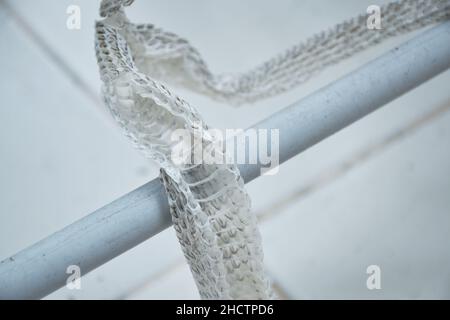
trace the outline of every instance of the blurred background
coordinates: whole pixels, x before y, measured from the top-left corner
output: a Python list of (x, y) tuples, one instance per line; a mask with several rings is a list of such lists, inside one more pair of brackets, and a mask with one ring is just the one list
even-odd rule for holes
[[(247, 185), (262, 232), (267, 270), (279, 297), (287, 299), (320, 298), (405, 299), (450, 298), (450, 95), (449, 89), (450, 75), (447, 71), (282, 165), (277, 175), (261, 177)], [(94, 53), (94, 22), (98, 17), (99, 0), (0, 0), (0, 165), (0, 261), (156, 177), (159, 170), (135, 150), (113, 122), (100, 98), (100, 81)], [(387, 3), (383, 1), (280, 0), (214, 1), (137, 0), (127, 11), (131, 21), (153, 23), (190, 40), (215, 72), (237, 72), (246, 70), (306, 38), (347, 18), (365, 12), (369, 5)], [(83, 277), (81, 290), (60, 289), (46, 298), (51, 299), (195, 299), (199, 297), (174, 233), (170, 228)], [(198, 108), (210, 126), (220, 128), (245, 128), (353, 70), (416, 34), (418, 32), (390, 40), (326, 70), (307, 83), (288, 93), (253, 104), (236, 108), (179, 88), (174, 90)], [(377, 264), (381, 270), (381, 290), (368, 290), (366, 267)], [(69, 5), (78, 5), (81, 10), (81, 29), (69, 30), (66, 26)]]

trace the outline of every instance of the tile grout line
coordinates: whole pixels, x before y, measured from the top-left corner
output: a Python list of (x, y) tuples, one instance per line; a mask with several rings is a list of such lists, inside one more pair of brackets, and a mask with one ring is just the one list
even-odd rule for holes
[(29, 36), (30, 38), (44, 54), (48, 56), (49, 60), (57, 66), (78, 88), (82, 93), (98, 107), (104, 112), (103, 106), (96, 92), (90, 88), (90, 87), (70, 66), (44, 39), (39, 33), (35, 31), (25, 19), (9, 4), (7, 0), (1, 0), (0, 5), (8, 12), (12, 18), (22, 30), (25, 34)]
[(183, 263), (186, 263), (184, 259), (177, 259), (176, 261), (172, 262), (169, 266), (150, 276), (139, 284), (130, 289), (126, 290), (126, 292), (119, 295), (116, 299), (119, 300), (124, 300), (128, 299), (134, 295), (152, 286), (153, 283), (175, 272), (175, 271), (183, 266)]
[(270, 279), (271, 285), (272, 290), (275, 295), (276, 299), (285, 300), (290, 300), (291, 298), (290, 296), (281, 283), (276, 277), (273, 273), (268, 270), (267, 266), (265, 266), (265, 271), (268, 278)]
[[(172, 274), (177, 270), (182, 267), (185, 262), (184, 260), (178, 259), (177, 261), (173, 262), (170, 266), (151, 276), (146, 280), (142, 283), (128, 290), (124, 293), (120, 295), (115, 299), (119, 300), (124, 300), (128, 299), (142, 291), (152, 286), (152, 283)], [(272, 288), (278, 297), (283, 300), (287, 300), (290, 299), (289, 295), (280, 283), (276, 280), (272, 274), (269, 274), (272, 284)]]

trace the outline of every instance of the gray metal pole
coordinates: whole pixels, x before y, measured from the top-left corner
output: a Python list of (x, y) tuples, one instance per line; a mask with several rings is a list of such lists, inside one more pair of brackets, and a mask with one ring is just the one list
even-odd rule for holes
[[(285, 161), (417, 86), (450, 67), (450, 21), (429, 30), (344, 77), (262, 121), (252, 128), (268, 128), (280, 129), (280, 163)], [(32, 299), (41, 298), (64, 285), (67, 279), (66, 268), (70, 265), (78, 265), (85, 274), (170, 226), (171, 222), (165, 192), (157, 178), (78, 221), (55, 233), (0, 263), (0, 299)], [(246, 165), (240, 167), (244, 179), (247, 183), (260, 175), (260, 165)]]

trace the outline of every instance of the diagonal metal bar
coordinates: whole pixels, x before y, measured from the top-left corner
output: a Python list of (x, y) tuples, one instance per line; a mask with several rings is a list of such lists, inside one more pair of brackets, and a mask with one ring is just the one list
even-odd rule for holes
[[(279, 129), (280, 139), (280, 164), (308, 148), (449, 68), (450, 64), (450, 22), (446, 22), (429, 30), (388, 52), (357, 70), (258, 123), (253, 128)], [(127, 194), (0, 263), (0, 299), (33, 299), (40, 298), (65, 285), (67, 276), (66, 270), (69, 265), (78, 265), (85, 274), (163, 230), (171, 225), (166, 196), (161, 183), (156, 179)], [(260, 175), (261, 165), (244, 165), (239, 168), (246, 184)]]

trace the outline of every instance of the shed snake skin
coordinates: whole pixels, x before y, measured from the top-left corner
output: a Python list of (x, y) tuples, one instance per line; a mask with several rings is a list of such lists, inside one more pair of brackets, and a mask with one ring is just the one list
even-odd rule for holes
[(204, 133), (208, 128), (195, 108), (186, 101), (170, 92), (165, 84), (183, 86), (213, 98), (237, 105), (252, 102), (282, 93), (306, 81), (326, 67), (336, 63), (386, 39), (449, 19), (450, 15), (450, 1), (434, 0), (404, 0), (390, 3), (381, 7), (383, 28), (378, 30), (369, 30), (366, 25), (367, 15), (362, 14), (314, 36), (245, 73), (228, 75), (212, 73), (198, 51), (187, 40), (149, 24), (130, 23), (123, 8), (132, 4), (133, 0), (102, 0), (99, 13), (104, 19), (96, 23), (95, 32), (97, 59), (103, 84), (102, 90), (105, 103), (125, 133), (145, 156), (157, 162), (161, 167), (160, 178), (166, 190), (174, 228), (202, 299), (270, 299), (275, 297), (264, 269), (261, 239), (257, 226), (256, 218), (251, 212), (250, 199), (244, 187), (244, 183), (235, 164), (176, 164), (171, 157), (175, 145), (170, 136), (176, 129), (183, 129), (199, 140), (204, 149), (220, 152), (211, 136)]

